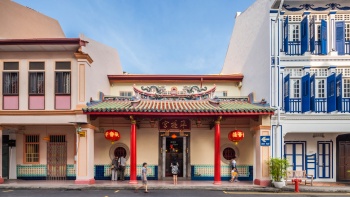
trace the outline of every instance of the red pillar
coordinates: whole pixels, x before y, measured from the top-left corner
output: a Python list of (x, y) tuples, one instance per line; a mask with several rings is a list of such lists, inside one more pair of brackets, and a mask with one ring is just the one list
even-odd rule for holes
[(136, 121), (132, 119), (131, 122), (130, 140), (130, 182), (128, 183), (133, 184), (137, 184), (136, 173), (137, 162), (136, 161)]
[(221, 184), (221, 166), (220, 149), (220, 123), (221, 117), (216, 121), (215, 122), (215, 135), (214, 139), (215, 143), (214, 157), (214, 184), (219, 185)]

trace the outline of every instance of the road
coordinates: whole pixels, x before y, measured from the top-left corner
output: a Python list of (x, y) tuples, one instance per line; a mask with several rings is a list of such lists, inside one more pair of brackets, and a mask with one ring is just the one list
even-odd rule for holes
[(218, 191), (204, 190), (150, 190), (150, 193), (145, 194), (142, 190), (136, 193), (132, 190), (0, 190), (0, 196), (3, 197), (136, 197), (140, 196), (159, 197), (242, 197), (240, 196), (249, 197), (258, 196), (267, 197), (271, 196), (278, 197), (292, 197), (296, 196), (301, 197), (314, 197), (325, 196), (329, 197), (350, 196), (350, 193), (346, 193), (340, 194), (338, 193), (334, 194), (320, 193), (322, 194), (312, 193), (302, 193), (298, 194), (292, 193), (269, 193), (247, 192)]

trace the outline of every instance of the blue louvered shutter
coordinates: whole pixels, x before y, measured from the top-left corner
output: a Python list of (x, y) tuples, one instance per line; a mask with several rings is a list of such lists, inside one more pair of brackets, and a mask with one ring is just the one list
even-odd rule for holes
[(315, 99), (316, 98), (315, 93), (315, 74), (311, 76), (310, 79), (310, 109), (311, 111), (315, 111), (316, 110), (315, 105), (316, 104)]
[(309, 73), (302, 77), (301, 81), (302, 87), (301, 86), (302, 100), (302, 107), (301, 109), (302, 113), (309, 111), (310, 111), (310, 75)]
[(338, 55), (345, 55), (345, 22), (343, 21), (339, 21), (335, 23), (336, 29), (336, 50), (338, 51)]
[(288, 23), (289, 17), (287, 16), (284, 22), (284, 51), (287, 55), (288, 53), (288, 39), (289, 29), (289, 25)]
[(333, 74), (327, 77), (327, 112), (332, 112), (336, 110), (336, 77), (334, 72)]
[(309, 27), (310, 31), (310, 52), (313, 53), (314, 53), (315, 49), (315, 31), (316, 33), (315, 28), (315, 17), (311, 17), (313, 18), (310, 21), (310, 26), (309, 24), (310, 28)]
[(342, 110), (342, 74), (339, 74), (336, 78), (336, 108), (338, 112), (341, 112)]
[(290, 75), (288, 74), (284, 79), (284, 106), (285, 112), (289, 112), (290, 110)]
[(308, 24), (308, 17), (304, 17), (304, 18), (301, 22), (301, 29), (300, 27), (301, 31), (301, 55), (302, 55), (306, 52), (308, 51), (308, 41), (309, 43), (308, 34), (309, 34), (308, 31), (309, 31)]
[(327, 55), (327, 22), (325, 20), (321, 20), (321, 24), (320, 35), (321, 39), (320, 37), (321, 43), (321, 54), (323, 55)]

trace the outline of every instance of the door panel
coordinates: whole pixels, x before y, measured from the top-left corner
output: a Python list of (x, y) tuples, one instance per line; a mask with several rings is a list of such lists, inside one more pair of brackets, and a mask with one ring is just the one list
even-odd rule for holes
[(345, 152), (346, 147), (346, 143), (342, 142), (340, 142), (339, 145), (339, 154), (338, 171), (338, 179), (341, 180), (346, 180), (345, 175), (345, 160), (346, 150)]
[(305, 144), (303, 143), (299, 143), (287, 142), (285, 145), (285, 158), (287, 158), (288, 159), (290, 164), (289, 169), (292, 170), (304, 170), (305, 156)]
[(9, 139), (9, 135), (3, 135), (2, 138), (2, 177), (5, 178), (9, 178), (9, 148), (8, 143)]
[(331, 161), (332, 157), (331, 152), (331, 142), (318, 142), (318, 178), (330, 178), (331, 176)]

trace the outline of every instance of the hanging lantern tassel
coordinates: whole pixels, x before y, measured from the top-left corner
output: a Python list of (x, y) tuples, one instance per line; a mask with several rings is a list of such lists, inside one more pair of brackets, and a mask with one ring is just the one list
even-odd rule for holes
[(236, 146), (238, 143), (238, 142), (244, 139), (244, 132), (240, 130), (235, 130), (231, 131), (228, 135), (228, 139), (234, 143)]

